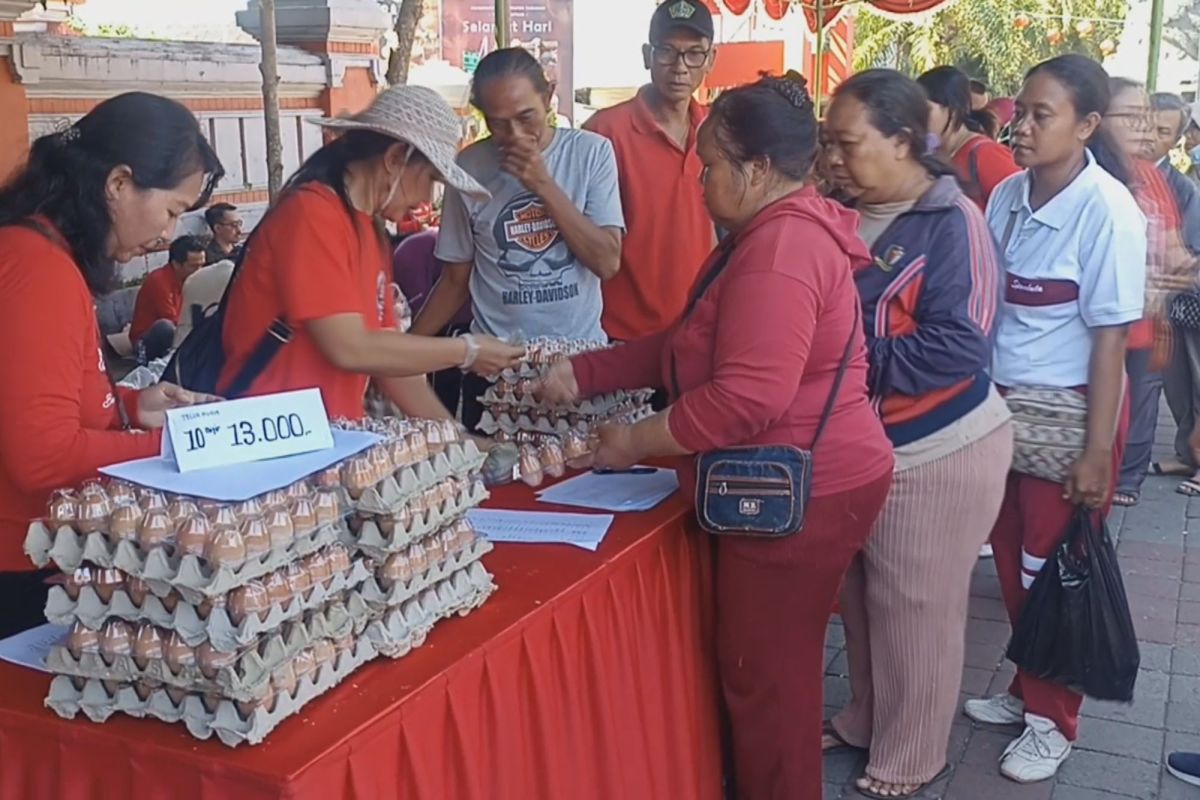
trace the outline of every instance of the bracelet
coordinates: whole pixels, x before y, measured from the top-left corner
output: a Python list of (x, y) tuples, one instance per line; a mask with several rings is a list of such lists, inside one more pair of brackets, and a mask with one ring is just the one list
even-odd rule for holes
[(480, 347), (476, 338), (471, 333), (464, 333), (458, 337), (465, 342), (467, 348), (465, 358), (458, 368), (464, 372), (470, 369), (475, 363), (478, 357), (480, 351)]

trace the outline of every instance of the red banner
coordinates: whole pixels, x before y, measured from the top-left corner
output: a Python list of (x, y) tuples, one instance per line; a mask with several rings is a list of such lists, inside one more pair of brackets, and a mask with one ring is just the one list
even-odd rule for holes
[[(573, 119), (574, 97), (573, 74), (573, 31), (572, 0), (533, 0), (522, 2), (510, 2), (510, 44), (528, 49), (541, 64), (549, 80), (555, 84), (554, 102), (559, 113)], [(451, 64), (472, 74), (480, 59), (496, 48), (495, 27), (495, 3), (491, 0), (442, 0), (442, 57)]]

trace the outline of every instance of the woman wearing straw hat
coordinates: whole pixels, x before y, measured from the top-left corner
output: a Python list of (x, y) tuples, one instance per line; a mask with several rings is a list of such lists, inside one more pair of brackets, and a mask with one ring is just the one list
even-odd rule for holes
[[(254, 231), (229, 297), (223, 337), (227, 360), (218, 386), (224, 391), (235, 381), (249, 381), (248, 395), (319, 386), (330, 417), (361, 418), (368, 379), (372, 377), (404, 413), (427, 418), (447, 418), (453, 413), (443, 407), (425, 381), (424, 374), (454, 367), (487, 375), (515, 365), (523, 351), (491, 337), (466, 335), (453, 338), (419, 337), (397, 331), (390, 271), (391, 249), (381, 223), (402, 220), (411, 209), (430, 199), (434, 182), (439, 180), (466, 194), (487, 197), (487, 191), (455, 164), (461, 123), (450, 106), (429, 88), (406, 86), (385, 90), (364, 112), (348, 118), (322, 120), (317, 124), (344, 133), (312, 155), (289, 180), (279, 201)], [(293, 331), (290, 339), (255, 376), (245, 376), (244, 369), (277, 319)]]

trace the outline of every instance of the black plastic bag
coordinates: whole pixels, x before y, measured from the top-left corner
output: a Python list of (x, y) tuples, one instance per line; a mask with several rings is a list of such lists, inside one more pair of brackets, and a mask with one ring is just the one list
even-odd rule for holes
[(1098, 700), (1132, 701), (1140, 660), (1138, 644), (1115, 551), (1099, 515), (1081, 508), (1074, 516), (1061, 542), (1033, 583), (1008, 648), (1007, 658), (1034, 676), (1068, 686), (1075, 691)]

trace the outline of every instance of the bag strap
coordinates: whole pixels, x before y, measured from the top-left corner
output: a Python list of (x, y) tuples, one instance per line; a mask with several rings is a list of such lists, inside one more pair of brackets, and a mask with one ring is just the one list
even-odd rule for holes
[[(700, 300), (728, 264), (733, 252), (732, 240), (728, 239), (722, 242), (720, 246), (721, 250), (713, 265), (698, 283), (680, 318), (680, 324), (689, 317)], [(681, 395), (677, 372), (677, 365), (674, 350), (670, 350), (670, 379), (672, 384), (671, 389), (675, 399)]]
[(1019, 213), (1016, 209), (1010, 211), (1009, 218), (1003, 236), (1001, 244), (1001, 252), (1002, 258), (1006, 253), (1012, 236), (1014, 232)]

